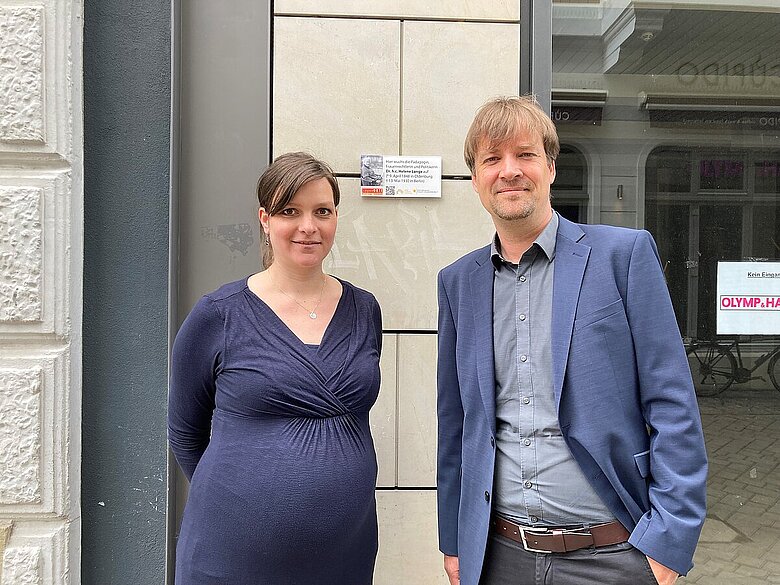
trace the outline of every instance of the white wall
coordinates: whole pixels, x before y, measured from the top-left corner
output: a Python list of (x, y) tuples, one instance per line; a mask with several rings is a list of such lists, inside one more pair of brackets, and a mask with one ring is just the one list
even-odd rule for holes
[(22, 5), (12, 0), (0, 0), (0, 227), (0, 585), (78, 583), (80, 570), (78, 550), (79, 540), (80, 375), (82, 228), (81, 16), (82, 4), (71, 0), (44, 0)]

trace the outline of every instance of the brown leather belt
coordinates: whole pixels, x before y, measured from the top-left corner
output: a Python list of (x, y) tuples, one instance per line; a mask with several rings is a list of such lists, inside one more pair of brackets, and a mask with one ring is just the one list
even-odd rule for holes
[(522, 545), (524, 549), (532, 552), (549, 553), (562, 553), (590, 547), (599, 547), (622, 543), (628, 540), (630, 534), (618, 521), (586, 527), (574, 528), (529, 527), (515, 524), (494, 515), (491, 519), (491, 528), (493, 532), (510, 539)]

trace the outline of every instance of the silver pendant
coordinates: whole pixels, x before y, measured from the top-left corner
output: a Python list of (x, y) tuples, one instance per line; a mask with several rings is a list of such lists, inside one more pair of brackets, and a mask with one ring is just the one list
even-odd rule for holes
[(316, 319), (317, 318), (317, 314), (313, 311), (309, 313), (309, 317), (312, 319)]

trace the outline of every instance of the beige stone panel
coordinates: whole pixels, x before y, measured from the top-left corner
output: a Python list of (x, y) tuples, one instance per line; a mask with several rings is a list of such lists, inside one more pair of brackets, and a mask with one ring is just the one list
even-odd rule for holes
[(436, 443), (437, 429), (436, 406), (436, 374), (437, 336), (432, 334), (406, 334), (399, 336), (398, 363), (398, 393), (399, 399), (398, 418), (398, 486), (403, 487), (436, 487)]
[(423, 2), (416, 0), (277, 0), (274, 5), (274, 9), (277, 14), (283, 13), (349, 16), (368, 16), (434, 18), (450, 18), (484, 20), (519, 20), (519, 4), (518, 0), (481, 0), (477, 2), (466, 0), (435, 0)]
[(374, 585), (447, 585), (448, 581), (443, 570), (443, 558), (438, 548), (436, 509), (436, 493), (433, 489), (418, 491), (377, 491), (377, 500), (379, 527), (379, 550), (374, 577)]
[(398, 334), (384, 334), (383, 339), (382, 353), (380, 363), (382, 381), (378, 399), (370, 412), (370, 418), (371, 430), (377, 456), (378, 468), (377, 487), (395, 487), (397, 483), (397, 415), (397, 352)]
[(402, 132), (401, 154), (422, 156), (442, 155), (443, 174), (469, 174), (463, 159), (463, 141), (477, 108), (493, 96), (519, 93), (519, 25), (496, 23), (405, 22), (403, 52), (404, 56)]
[(289, 151), (305, 150), (323, 158), (338, 172), (360, 172), (360, 154), (398, 155), (399, 143), (400, 54), (400, 23), (393, 21), (275, 17), (274, 41), (273, 156)]
[(436, 330), (437, 326), (436, 276), (439, 270), (466, 253), (489, 243), (494, 231), (490, 218), (481, 205), (469, 181), (443, 180), (441, 198), (400, 198), (384, 199), (359, 197), (359, 180), (341, 178), (340, 182), (342, 197), (339, 209), (339, 226), (334, 246), (326, 266), (327, 270), (375, 294), (382, 309), (384, 329)]

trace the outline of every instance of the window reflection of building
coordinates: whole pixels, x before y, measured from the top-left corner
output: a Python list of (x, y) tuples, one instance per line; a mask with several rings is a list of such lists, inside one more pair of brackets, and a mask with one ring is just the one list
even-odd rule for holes
[(588, 172), (587, 163), (582, 153), (573, 146), (562, 144), (559, 156), (556, 162), (556, 177), (553, 186), (553, 206), (564, 218), (580, 223), (588, 223), (587, 212), (589, 198), (587, 189), (588, 183)]
[[(779, 262), (780, 258), (780, 56), (777, 47), (780, 24), (777, 0), (675, 2), (616, 0), (553, 0), (552, 115), (564, 143), (575, 144), (588, 161), (589, 221), (649, 229), (655, 237), (681, 333), (689, 339), (719, 340), (726, 348), (734, 336), (716, 336), (716, 284), (718, 261)], [(699, 398), (711, 466), (708, 484), (708, 516), (691, 575), (680, 582), (719, 585), (775, 582), (780, 575), (777, 562), (778, 533), (769, 522), (780, 502), (780, 466), (778, 462), (780, 396), (771, 385), (765, 363), (752, 370), (759, 357), (776, 348), (780, 333), (738, 336), (744, 364), (735, 365), (736, 381), (716, 397)], [(586, 111), (593, 115), (586, 125)]]
[(780, 259), (780, 177), (780, 151), (760, 149), (699, 148), (658, 147), (649, 155), (646, 169), (645, 227), (653, 233), (657, 241), (681, 331), (685, 337), (713, 340), (716, 336), (715, 312), (717, 265), (718, 261), (776, 261)]

